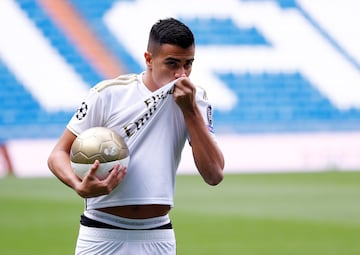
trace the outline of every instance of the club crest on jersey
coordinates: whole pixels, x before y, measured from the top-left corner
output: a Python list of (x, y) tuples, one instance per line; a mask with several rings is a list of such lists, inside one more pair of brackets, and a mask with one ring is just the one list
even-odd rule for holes
[(88, 108), (87, 104), (84, 102), (83, 101), (81, 105), (77, 110), (76, 115), (75, 115), (78, 120), (81, 120), (86, 116)]

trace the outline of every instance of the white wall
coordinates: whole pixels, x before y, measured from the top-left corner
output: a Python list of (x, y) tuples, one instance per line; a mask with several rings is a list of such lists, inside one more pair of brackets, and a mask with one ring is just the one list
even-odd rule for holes
[[(329, 170), (337, 170), (341, 171), (356, 170), (360, 170), (360, 132), (354, 133), (343, 133), (295, 134), (267, 135), (224, 135), (218, 136), (218, 141), (224, 153), (226, 161), (225, 173), (272, 172), (324, 171)], [(7, 144), (10, 156), (11, 157), (15, 175), (21, 177), (42, 177), (53, 176), (47, 167), (47, 158), (56, 141), (54, 140), (12, 140)], [(186, 146), (184, 151), (183, 156), (179, 169), (179, 174), (192, 174), (196, 173), (189, 146)], [(5, 172), (0, 159), (0, 175), (3, 175)]]

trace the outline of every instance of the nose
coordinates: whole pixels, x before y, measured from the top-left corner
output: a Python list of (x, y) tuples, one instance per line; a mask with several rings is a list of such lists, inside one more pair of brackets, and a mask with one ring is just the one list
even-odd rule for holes
[(175, 75), (176, 78), (178, 78), (184, 75), (186, 75), (186, 71), (184, 67), (180, 67), (180, 68), (176, 70)]

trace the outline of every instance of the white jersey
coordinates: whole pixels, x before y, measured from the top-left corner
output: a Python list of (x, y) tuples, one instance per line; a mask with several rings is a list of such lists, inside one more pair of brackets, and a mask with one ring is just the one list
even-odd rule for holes
[[(183, 147), (188, 135), (182, 112), (173, 99), (174, 81), (153, 92), (149, 91), (142, 81), (142, 74), (122, 75), (115, 79), (103, 81), (92, 88), (82, 104), (66, 127), (77, 136), (88, 128), (99, 126), (108, 127), (121, 135), (129, 147), (130, 157), (127, 173), (124, 179), (110, 194), (93, 198), (86, 199), (86, 209), (92, 209), (125, 205), (158, 204), (164, 204), (173, 206), (173, 201), (175, 185), (175, 176), (181, 157)], [(196, 100), (212, 136), (212, 111), (211, 106), (207, 101), (205, 91), (197, 87)]]

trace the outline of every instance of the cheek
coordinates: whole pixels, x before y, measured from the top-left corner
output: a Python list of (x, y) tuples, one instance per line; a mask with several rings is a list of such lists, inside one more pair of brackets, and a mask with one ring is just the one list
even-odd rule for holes
[(171, 81), (175, 79), (175, 72), (166, 68), (159, 66), (156, 68), (154, 67), (152, 71), (154, 79), (160, 84), (166, 84)]
[(175, 79), (173, 75), (169, 76), (170, 75), (164, 76), (166, 75), (161, 75), (163, 76), (158, 76), (157, 79), (157, 83), (163, 85), (164, 85), (170, 82)]

